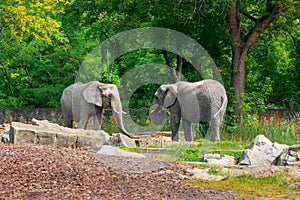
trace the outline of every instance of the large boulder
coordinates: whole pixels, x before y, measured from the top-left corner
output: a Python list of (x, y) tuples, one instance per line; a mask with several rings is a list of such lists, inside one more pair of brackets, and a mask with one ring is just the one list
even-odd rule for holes
[(35, 125), (16, 122), (12, 122), (9, 135), (10, 143), (19, 144), (35, 144), (52, 145), (64, 147), (68, 147), (95, 152), (99, 151), (100, 148), (109, 141), (110, 137), (105, 131), (101, 130), (96, 131), (92, 130), (72, 129), (60, 126), (56, 124), (50, 123), (45, 121), (43, 122), (38, 122), (38, 121), (34, 123)]
[(289, 147), (288, 145), (283, 144), (279, 144), (276, 142), (273, 143), (267, 138), (263, 135), (259, 135), (255, 137), (255, 138), (244, 152), (240, 159), (239, 160), (239, 165), (246, 165), (259, 166), (275, 164), (278, 157), (284, 152), (288, 151)]

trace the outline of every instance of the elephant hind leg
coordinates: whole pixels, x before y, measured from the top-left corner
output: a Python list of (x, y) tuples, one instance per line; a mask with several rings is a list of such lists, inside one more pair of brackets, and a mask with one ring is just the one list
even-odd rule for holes
[(192, 123), (189, 121), (183, 119), (183, 124), (184, 130), (185, 140), (188, 141), (192, 141), (192, 133), (191, 131), (192, 127)]
[(72, 128), (72, 126), (73, 122), (72, 124), (73, 121), (70, 116), (66, 115), (63, 115), (64, 119), (65, 126), (69, 128)]
[(213, 141), (220, 141), (220, 121), (218, 119), (214, 118), (213, 118), (210, 123), (209, 132), (210, 136), (210, 140)]

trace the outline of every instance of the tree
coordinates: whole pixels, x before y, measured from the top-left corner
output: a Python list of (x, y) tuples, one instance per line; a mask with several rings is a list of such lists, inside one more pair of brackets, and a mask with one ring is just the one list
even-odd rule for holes
[[(65, 0), (46, 0), (42, 1), (36, 0), (30, 1), (24, 0), (20, 1), (14, 0), (8, 0), (6, 1), (1, 1), (0, 6), (0, 73), (4, 75), (4, 78), (0, 80), (1, 96), (5, 101), (0, 101), (0, 105), (9, 106), (21, 106), (25, 97), (31, 102), (35, 102), (37, 99), (31, 95), (35, 87), (41, 86), (41, 82), (35, 85), (36, 80), (32, 79), (37, 75), (38, 78), (43, 77), (42, 73), (38, 75), (33, 73), (44, 67), (46, 67), (49, 62), (44, 56), (47, 51), (49, 56), (49, 47), (55, 48), (58, 42), (64, 39), (61, 33), (60, 27), (60, 23), (55, 17), (63, 11)], [(39, 93), (34, 94), (39, 95)]]
[[(242, 2), (238, 0), (233, 0), (229, 6), (227, 14), (227, 19), (229, 24), (230, 30), (230, 38), (232, 50), (231, 79), (231, 85), (233, 88), (234, 96), (236, 101), (234, 109), (234, 113), (238, 118), (240, 124), (242, 121), (242, 115), (241, 106), (244, 102), (244, 98), (243, 96), (245, 84), (245, 62), (247, 55), (249, 49), (252, 44), (256, 42), (258, 38), (265, 30), (275, 19), (275, 16), (281, 15), (288, 10), (300, 3), (295, 3), (292, 1), (274, 1), (268, 0), (264, 1), (264, 5), (260, 0), (257, 4), (252, 4), (248, 1)], [(247, 28), (244, 34), (243, 30), (244, 30), (241, 24), (242, 19), (251, 21), (253, 25), (248, 31)]]

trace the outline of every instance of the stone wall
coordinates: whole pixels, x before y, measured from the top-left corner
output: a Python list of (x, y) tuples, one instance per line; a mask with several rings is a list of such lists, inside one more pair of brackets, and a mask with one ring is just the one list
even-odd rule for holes
[[(30, 123), (33, 118), (40, 120), (47, 120), (52, 123), (56, 123), (64, 126), (64, 122), (62, 114), (61, 109), (32, 108), (0, 108), (0, 124), (7, 123), (15, 122)], [(264, 112), (258, 112), (258, 116), (261, 123), (275, 123), (280, 122), (284, 120), (288, 121), (292, 119), (300, 118), (300, 108), (294, 108), (292, 109), (269, 109)], [(105, 110), (103, 122), (104, 127), (107, 125), (112, 124), (111, 122), (112, 114), (110, 110)], [(144, 116), (137, 116), (135, 120), (138, 121), (146, 120)], [(136, 113), (132, 115), (136, 117)], [(138, 111), (130, 111), (132, 112), (139, 112)]]
[[(31, 124), (32, 122), (31, 121), (33, 118), (39, 120), (47, 120), (51, 123), (55, 123), (60, 125), (64, 125), (64, 120), (62, 114), (61, 109), (41, 108), (0, 108), (0, 125), (3, 124), (14, 122), (19, 122), (27, 124)], [(104, 115), (102, 123), (102, 129), (110, 133), (119, 132), (119, 129), (112, 115), (112, 114), (111, 110), (107, 109), (106, 109), (104, 113)], [(93, 127), (93, 120), (92, 117), (89, 121), (88, 125), (88, 129), (92, 129)]]
[(260, 111), (258, 114), (259, 119), (260, 123), (264, 124), (265, 123), (272, 124), (276, 124), (285, 121), (287, 122), (293, 120), (298, 121), (300, 118), (300, 108), (289, 108), (285, 109), (268, 109), (265, 111), (264, 112)]
[(0, 124), (6, 123), (17, 122), (27, 123), (31, 123), (31, 119), (36, 118), (34, 119), (43, 120), (47, 120), (50, 122), (59, 124), (63, 124), (63, 120), (62, 113), (60, 109), (48, 109), (40, 108), (36, 109), (26, 108), (0, 108)]

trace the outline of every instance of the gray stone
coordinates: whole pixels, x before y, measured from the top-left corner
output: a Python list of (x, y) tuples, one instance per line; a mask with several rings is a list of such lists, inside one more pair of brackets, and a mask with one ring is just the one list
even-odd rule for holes
[(276, 165), (283, 166), (300, 166), (300, 153), (295, 152), (291, 150), (287, 151), (285, 151), (281, 154), (277, 160), (277, 161)]
[(64, 147), (77, 148), (76, 143), (77, 145), (77, 142), (78, 134), (70, 133), (72, 134), (68, 133), (56, 133), (56, 140), (54, 144), (53, 142), (53, 145), (61, 147)]
[(38, 120), (34, 118), (32, 118), (31, 123), (32, 121), (32, 125), (41, 126), (48, 126), (49, 125), (49, 121), (47, 120)]
[(48, 123), (44, 126), (40, 125), (39, 126), (28, 124), (21, 123), (17, 122), (13, 122), (11, 126), (9, 135), (10, 143), (19, 144), (32, 144), (53, 145), (63, 147), (68, 147), (96, 152), (105, 144), (109, 141), (109, 135), (105, 132), (101, 130), (98, 131), (90, 130), (72, 129), (60, 126), (56, 124)]
[[(35, 129), (31, 128), (23, 128), (20, 126), (13, 126), (17, 124), (15, 123), (14, 122), (10, 129), (9, 137), (10, 139), (10, 143), (19, 144), (31, 144), (36, 142), (36, 136), (37, 132)], [(18, 125), (20, 124), (19, 122)]]
[(192, 173), (192, 177), (196, 179), (209, 180), (219, 181), (224, 179), (226, 177), (219, 175), (213, 175), (209, 174), (209, 168), (201, 169), (197, 168), (193, 168), (189, 169), (188, 167), (187, 171), (191, 173)]
[(90, 131), (87, 134), (79, 133), (77, 137), (76, 148), (83, 150), (86, 150), (95, 152), (99, 151), (99, 150), (102, 146), (106, 144), (109, 139), (109, 135), (106, 132), (102, 131)]
[(209, 165), (226, 166), (232, 166), (236, 164), (236, 161), (234, 156), (225, 155), (215, 154), (205, 154), (204, 157), (204, 161), (208, 163)]
[(132, 139), (123, 134), (119, 133), (115, 134), (113, 134), (110, 138), (108, 143), (106, 143), (112, 146), (124, 146), (130, 148), (136, 148), (136, 145), (135, 140)]
[(259, 166), (275, 164), (277, 159), (283, 152), (288, 150), (290, 146), (283, 144), (278, 144), (277, 142), (273, 143), (267, 138), (263, 135), (258, 135), (251, 143), (248, 147), (244, 152), (239, 161), (239, 165), (248, 165)]
[(101, 154), (117, 156), (133, 157), (142, 158), (147, 158), (142, 154), (132, 152), (128, 152), (118, 148), (119, 147), (115, 147), (108, 145), (103, 145), (101, 148), (96, 154)]
[(36, 138), (36, 142), (34, 143), (44, 145), (53, 144), (55, 143), (57, 135), (55, 132), (48, 132), (40, 131), (42, 132), (37, 132)]
[(123, 134), (119, 134), (120, 139), (122, 144), (127, 147), (130, 148), (136, 148), (136, 145), (135, 140), (134, 140)]

